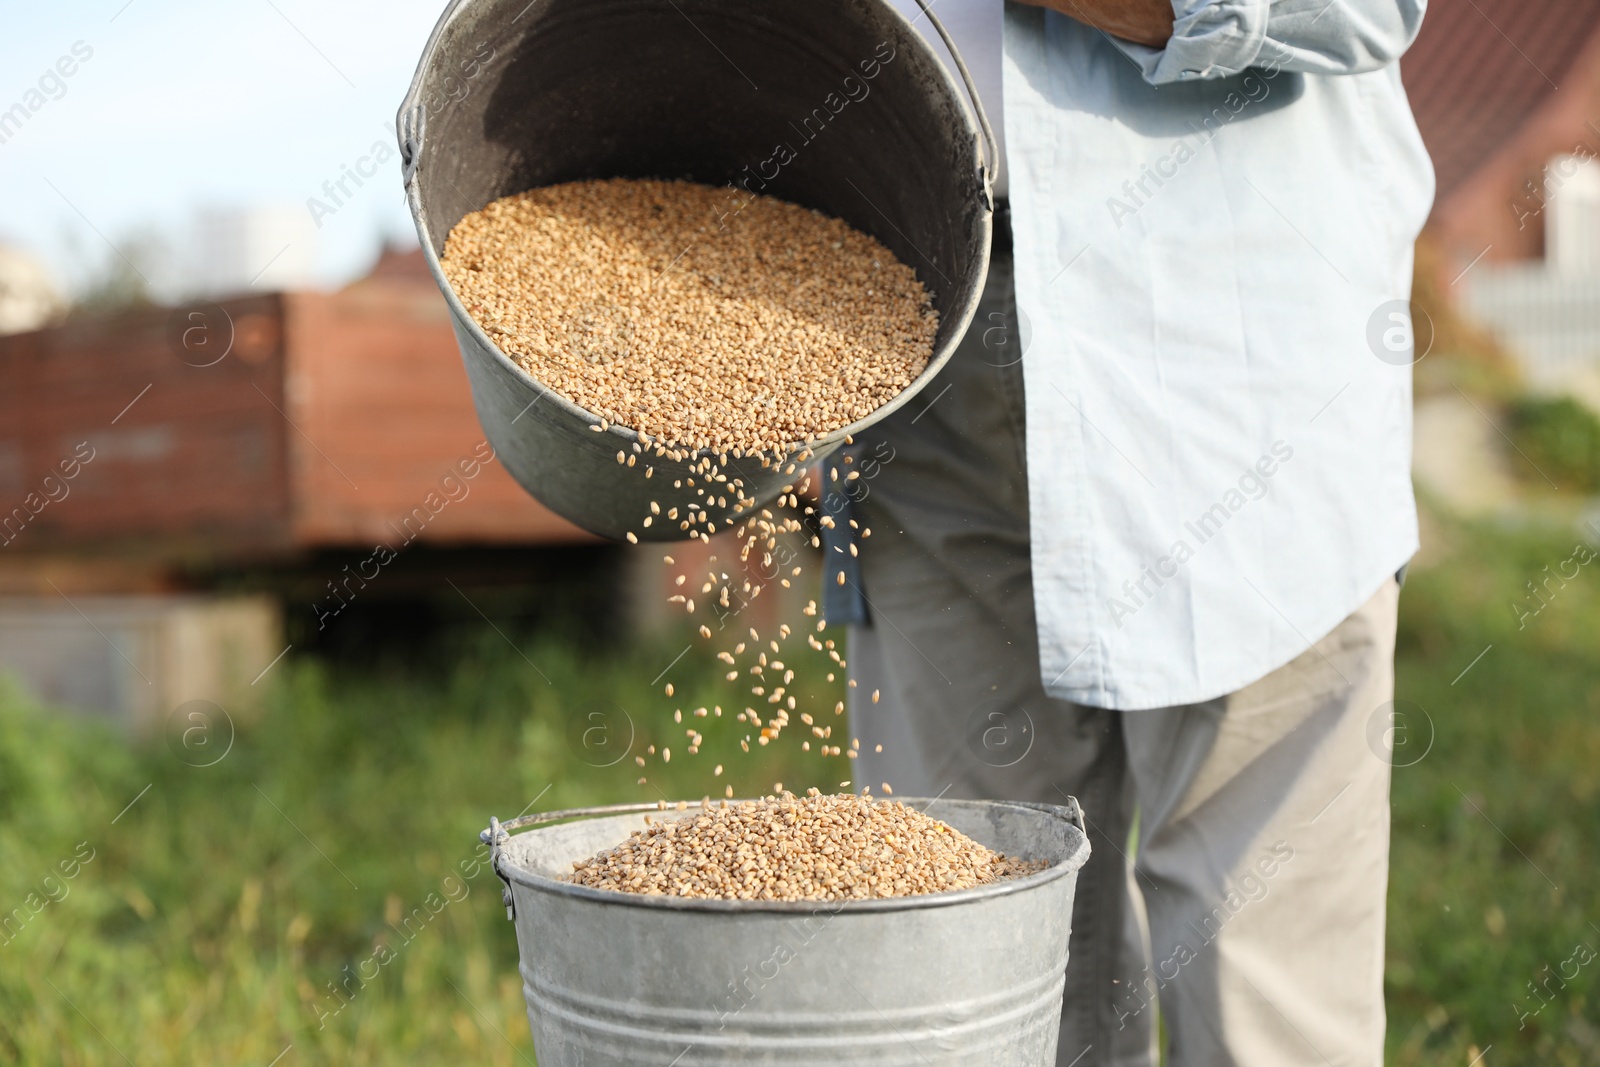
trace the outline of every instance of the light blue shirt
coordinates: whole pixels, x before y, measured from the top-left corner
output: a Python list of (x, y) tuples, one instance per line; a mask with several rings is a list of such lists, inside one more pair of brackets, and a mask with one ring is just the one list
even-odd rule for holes
[[(1425, 0), (1175, 0), (1175, 34), (1161, 50), (1120, 42), (1058, 13), (1012, 3), (1004, 9), (1003, 107), (985, 106), (1004, 120), (1024, 353), (1033, 570), (1043, 681), (1053, 697), (1127, 710), (1195, 703), (1237, 690), (1295, 658), (1373, 595), (1417, 549), (1417, 524), (1410, 475), (1412, 349), (1408, 315), (1413, 243), (1432, 204), (1433, 174), (1403, 91), (1396, 62), (1419, 28)], [(996, 43), (956, 38), (964, 53)], [(1344, 685), (1330, 662), (1329, 689)]]

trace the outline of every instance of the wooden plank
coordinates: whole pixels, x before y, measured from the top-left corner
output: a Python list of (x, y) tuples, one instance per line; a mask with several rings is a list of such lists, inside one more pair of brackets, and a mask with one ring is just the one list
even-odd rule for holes
[(296, 540), (305, 545), (355, 544), (380, 541), (396, 549), (407, 543), (561, 543), (593, 539), (532, 500), (495, 461), (472, 408), (469, 388), (443, 301), (432, 287), (401, 281), (381, 284), (372, 281), (333, 295), (295, 294), (288, 297), (288, 389), (295, 420), (307, 437), (290, 443), (296, 476)]
[(592, 539), (531, 499), (495, 461), (479, 427), (443, 300), (430, 282), (403, 277), (371, 279), (335, 294), (296, 293), (233, 300), (196, 318), (193, 309), (152, 309), (0, 339), (0, 544), (41, 552), (80, 547), (182, 557), (263, 557), (319, 548), (385, 545), (562, 543)]
[(225, 317), (250, 333), (247, 342), (210, 367), (186, 364), (173, 340), (178, 313), (159, 308), (0, 340), (0, 510), (12, 520), (9, 539), (24, 549), (179, 537), (187, 543), (228, 547), (285, 545), (289, 534), (287, 469), (284, 464), (285, 425), (272, 404), (282, 405), (281, 307), (276, 296), (229, 302)]

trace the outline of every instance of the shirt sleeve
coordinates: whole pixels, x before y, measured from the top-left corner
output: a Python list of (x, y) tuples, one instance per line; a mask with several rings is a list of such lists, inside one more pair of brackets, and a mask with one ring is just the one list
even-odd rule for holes
[(1356, 74), (1382, 69), (1398, 59), (1417, 35), (1427, 0), (1172, 0), (1176, 15), (1172, 36), (1163, 48), (1154, 48), (1111, 37), (1112, 42), (1140, 67), (1147, 82), (1158, 85), (1184, 81), (1228, 77), (1253, 67), (1322, 74)]

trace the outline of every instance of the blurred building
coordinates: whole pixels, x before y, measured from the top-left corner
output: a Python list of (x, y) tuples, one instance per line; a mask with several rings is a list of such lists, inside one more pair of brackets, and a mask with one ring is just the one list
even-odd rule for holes
[(1572, 389), (1584, 393), (1591, 391), (1600, 368), (1600, 163), (1591, 156), (1561, 155), (1549, 162), (1541, 185), (1544, 256), (1520, 261), (1489, 261), (1470, 271), (1461, 284), (1464, 306), (1472, 316), (1492, 329), (1520, 361), (1532, 386), (1546, 390)]
[(0, 336), (39, 329), (62, 316), (66, 310), (66, 303), (46, 269), (38, 260), (18, 249), (0, 245)]
[(317, 263), (317, 228), (303, 206), (290, 204), (266, 204), (235, 208), (209, 208), (197, 213), (196, 226), (195, 273), (188, 286), (191, 292), (212, 296), (235, 295), (250, 291), (280, 291), (310, 288), (314, 282)]
[(1535, 5), (1509, 0), (1433, 0), (1418, 40), (1402, 62), (1402, 73), (1420, 129), (1435, 164), (1438, 187), (1429, 233), (1443, 253), (1439, 287), (1454, 294), (1464, 311), (1491, 329), (1520, 361), (1535, 387), (1592, 390), (1600, 379), (1600, 161), (1600, 0), (1559, 0)]

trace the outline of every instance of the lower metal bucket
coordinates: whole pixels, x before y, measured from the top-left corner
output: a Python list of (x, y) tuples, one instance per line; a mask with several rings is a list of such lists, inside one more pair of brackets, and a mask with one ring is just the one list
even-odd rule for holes
[[(1049, 869), (1023, 878), (961, 891), (910, 897), (833, 903), (714, 901), (615, 893), (559, 881), (574, 862), (620, 843), (657, 811), (653, 805), (552, 813), (490, 827), (495, 869), (507, 881), (535, 1050), (541, 1067), (748, 1065), (824, 1065), (1036, 1067), (1054, 1065), (1077, 872), (1090, 854), (1079, 807), (946, 799), (909, 801), (983, 844), (1019, 858), (1050, 860)], [(566, 819), (507, 837), (510, 828)]]
[[(672, 540), (692, 536), (673, 521), (641, 527), (652, 500), (664, 510), (696, 503), (720, 529), (727, 525), (735, 493), (722, 506), (696, 495), (688, 463), (652, 457), (653, 479), (615, 461), (637, 441), (633, 430), (618, 426), (591, 433), (601, 420), (535, 380), (501, 351), (455, 297), (437, 262), (453, 225), (493, 200), (540, 186), (590, 178), (684, 178), (728, 189), (730, 212), (738, 201), (734, 184), (838, 217), (882, 242), (928, 286), (941, 320), (929, 366), (900, 396), (875, 412), (811, 445), (817, 457), (907, 402), (935, 376), (967, 329), (982, 289), (990, 250), (992, 148), (980, 112), (968, 112), (960, 88), (919, 34), (886, 0), (501, 0), (453, 0), (428, 43), (399, 117), (407, 196), (426, 260), (447, 300), (481, 424), (505, 468), (533, 495), (566, 518), (603, 537)], [(795, 478), (751, 458), (722, 466), (750, 498), (765, 504)], [(628, 310), (597, 303), (590, 326), (625, 337), (632, 328)]]

